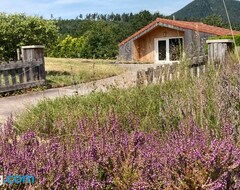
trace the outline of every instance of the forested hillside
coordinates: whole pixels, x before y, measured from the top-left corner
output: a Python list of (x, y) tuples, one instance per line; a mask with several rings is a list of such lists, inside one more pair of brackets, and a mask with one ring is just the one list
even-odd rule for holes
[[(180, 20), (200, 20), (206, 18), (207, 16), (214, 15), (218, 15), (222, 18), (224, 22), (227, 22), (226, 12), (225, 11), (223, 1), (219, 0), (195, 0), (180, 10), (172, 14), (173, 16), (174, 14), (176, 18)], [(229, 14), (231, 20), (234, 25), (240, 25), (240, 1), (234, 0), (225, 0)]]
[(60, 37), (58, 45), (54, 48), (50, 55), (56, 57), (73, 57), (96, 58), (115, 58), (118, 53), (118, 44), (124, 39), (130, 35), (151, 22), (157, 18), (164, 16), (159, 13), (151, 13), (145, 10), (140, 12), (136, 14), (131, 13), (117, 14), (113, 14), (113, 13), (109, 15), (105, 14), (87, 14), (85, 18), (81, 15), (74, 19), (69, 20), (55, 19), (57, 22), (57, 26), (59, 27)]

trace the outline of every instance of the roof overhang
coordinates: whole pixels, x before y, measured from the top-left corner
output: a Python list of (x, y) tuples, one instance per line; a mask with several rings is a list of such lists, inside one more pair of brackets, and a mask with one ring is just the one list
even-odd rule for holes
[(145, 35), (145, 34), (158, 27), (163, 27), (172, 29), (180, 31), (186, 31), (186, 29), (179, 27), (168, 24), (162, 23), (158, 21), (159, 22), (156, 22), (146, 29), (138, 34), (133, 36), (131, 36), (123, 41), (124, 42), (122, 42), (118, 45), (121, 46), (130, 41), (134, 41), (139, 38)]
[(157, 23), (147, 29), (139, 34), (132, 38), (131, 40), (135, 41), (137, 39), (145, 35), (145, 34), (158, 27), (163, 27), (172, 29), (180, 31), (185, 31), (185, 29), (178, 27), (177, 27), (170, 25), (158, 22)]
[(221, 36), (226, 35), (230, 35), (234, 34), (235, 35), (240, 34), (240, 32), (238, 31), (232, 31), (228, 29), (222, 28), (204, 24), (199, 22), (193, 22), (183, 21), (171, 20), (159, 18), (154, 21), (140, 30), (135, 33), (126, 39), (122, 41), (119, 45), (119, 47), (129, 42), (131, 42), (139, 38), (155, 28), (159, 26), (168, 28), (180, 31), (186, 31), (190, 30), (208, 34), (213, 35)]

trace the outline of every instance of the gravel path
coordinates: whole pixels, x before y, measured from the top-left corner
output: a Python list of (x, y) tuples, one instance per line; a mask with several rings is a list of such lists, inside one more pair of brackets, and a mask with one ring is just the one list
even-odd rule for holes
[[(55, 98), (65, 96), (70, 96), (78, 94), (79, 95), (86, 95), (92, 92), (97, 91), (95, 92), (101, 91), (105, 92), (106, 91), (113, 87), (118, 88), (127, 88), (136, 85), (137, 71), (142, 69), (146, 69), (153, 66), (148, 64), (139, 65), (133, 64), (126, 65), (120, 65), (128, 70), (126, 73), (116, 76), (87, 83), (80, 84), (76, 86), (73, 86), (53, 89), (49, 89), (44, 91), (38, 92), (27, 93), (27, 94), (8, 97), (4, 98), (0, 98), (0, 124), (6, 121), (6, 120), (11, 114), (13, 117), (27, 109), (28, 106), (35, 105), (40, 101), (46, 98), (54, 99)], [(154, 65), (155, 68), (158, 65)]]

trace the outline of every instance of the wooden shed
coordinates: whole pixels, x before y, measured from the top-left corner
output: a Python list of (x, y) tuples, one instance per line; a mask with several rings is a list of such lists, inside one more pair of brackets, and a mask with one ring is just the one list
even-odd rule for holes
[[(178, 62), (181, 58), (183, 56), (190, 58), (192, 57), (201, 56), (206, 54), (206, 41), (209, 37), (214, 36), (231, 35), (231, 30), (226, 29), (218, 27), (208, 25), (198, 22), (191, 22), (172, 20), (159, 18), (123, 41), (119, 45), (119, 58), (121, 62), (132, 62), (151, 63), (170, 64), (168, 63)], [(240, 34), (238, 31), (233, 31), (234, 35)]]

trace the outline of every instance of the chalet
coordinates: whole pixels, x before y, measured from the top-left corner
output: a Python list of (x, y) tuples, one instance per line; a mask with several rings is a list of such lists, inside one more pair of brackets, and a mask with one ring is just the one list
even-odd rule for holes
[[(208, 25), (198, 22), (191, 22), (172, 20), (160, 18), (151, 23), (123, 41), (119, 45), (119, 57), (120, 61), (125, 62), (157, 63), (163, 64), (167, 64), (179, 61), (182, 56), (190, 58), (196, 56), (200, 56), (205, 54), (206, 50), (206, 41), (209, 37), (216, 36), (228, 35), (232, 35), (231, 30), (226, 29), (218, 27)], [(233, 31), (233, 35), (240, 34), (240, 32)]]

